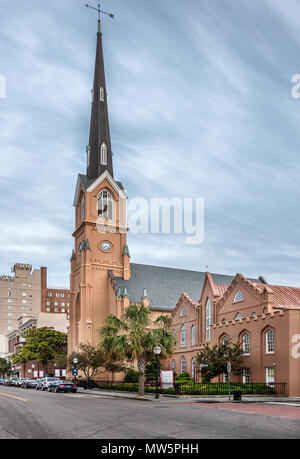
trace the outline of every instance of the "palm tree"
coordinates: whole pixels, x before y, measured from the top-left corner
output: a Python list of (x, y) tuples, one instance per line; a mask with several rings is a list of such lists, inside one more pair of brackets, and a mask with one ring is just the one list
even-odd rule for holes
[(133, 304), (128, 306), (120, 318), (110, 314), (106, 319), (104, 327), (100, 331), (100, 335), (102, 339), (102, 345), (106, 352), (112, 357), (117, 360), (125, 360), (137, 363), (139, 375), (139, 381), (138, 396), (144, 396), (145, 371), (148, 362), (153, 354), (153, 347), (160, 346), (162, 350), (161, 357), (163, 359), (171, 357), (176, 340), (170, 330), (171, 322), (170, 316), (161, 315), (155, 320), (151, 319), (152, 313), (150, 308), (144, 305)]

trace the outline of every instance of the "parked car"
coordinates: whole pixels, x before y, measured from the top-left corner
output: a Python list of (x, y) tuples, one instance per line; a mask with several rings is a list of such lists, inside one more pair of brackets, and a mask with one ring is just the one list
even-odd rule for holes
[(14, 378), (10, 378), (10, 381), (9, 386), (15, 386), (19, 378), (13, 377)]
[(38, 390), (42, 389), (42, 385), (43, 379), (37, 379), (37, 383), (35, 389)]
[(28, 379), (24, 380), (21, 386), (23, 388), (29, 389), (32, 388), (36, 388), (37, 384), (37, 380), (35, 379)]
[(7, 377), (4, 381), (3, 385), (6, 386), (8, 386), (8, 384), (10, 381), (9, 377), (8, 379)]
[(52, 392), (53, 391), (57, 393), (58, 392), (69, 392), (76, 393), (77, 391), (77, 387), (72, 381), (68, 381), (59, 380), (55, 381), (52, 381), (48, 383), (48, 392)]
[(38, 390), (40, 389), (44, 391), (48, 389), (49, 383), (50, 383), (61, 380), (59, 378), (51, 377), (45, 377), (40, 380), (37, 385), (36, 388)]
[(1, 378), (0, 381), (0, 385), (4, 385), (4, 382), (5, 380)]
[(24, 380), (25, 382), (26, 378), (21, 378), (23, 377), (19, 378), (18, 379), (15, 383), (16, 388), (17, 387), (21, 387)]
[(28, 379), (23, 379), (23, 380), (20, 387), (23, 388), (26, 386)]

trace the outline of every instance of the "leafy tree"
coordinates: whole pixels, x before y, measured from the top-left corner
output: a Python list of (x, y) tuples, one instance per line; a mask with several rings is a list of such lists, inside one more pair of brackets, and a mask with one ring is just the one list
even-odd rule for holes
[(1, 374), (3, 378), (4, 376), (10, 369), (10, 365), (6, 359), (2, 358), (0, 358), (0, 374)]
[(47, 372), (49, 362), (58, 358), (66, 352), (67, 344), (67, 334), (58, 331), (51, 327), (44, 327), (37, 329), (31, 329), (24, 333), (25, 343), (23, 346), (18, 349), (11, 359), (14, 364), (20, 362), (25, 363), (32, 360), (40, 361), (43, 364), (46, 374)]
[(208, 381), (221, 374), (227, 373), (227, 363), (230, 362), (231, 364), (232, 373), (236, 375), (242, 375), (244, 367), (242, 365), (244, 358), (242, 344), (240, 343), (233, 343), (227, 339), (225, 342), (220, 345), (214, 345), (211, 347), (208, 345), (196, 355), (196, 361), (200, 369), (202, 366), (202, 371), (204, 373), (204, 379)]
[(69, 369), (74, 368), (73, 358), (77, 356), (78, 362), (76, 365), (77, 369), (82, 371), (85, 375), (87, 383), (87, 387), (91, 387), (94, 379), (96, 375), (106, 372), (112, 372), (123, 371), (123, 367), (117, 362), (111, 360), (109, 356), (105, 353), (103, 349), (95, 347), (89, 344), (80, 343), (78, 347), (78, 352), (74, 352), (68, 355), (68, 365)]
[(148, 306), (134, 304), (127, 307), (120, 319), (114, 315), (109, 315), (106, 320), (105, 325), (100, 331), (100, 335), (102, 339), (102, 345), (105, 352), (113, 358), (133, 363), (137, 362), (139, 377), (139, 385), (138, 392), (139, 396), (144, 396), (145, 372), (147, 364), (153, 356), (153, 348), (159, 345), (162, 349), (161, 358), (164, 359), (171, 356), (176, 341), (169, 329), (171, 325), (171, 318), (167, 316), (161, 315), (155, 320), (152, 319), (152, 312)]

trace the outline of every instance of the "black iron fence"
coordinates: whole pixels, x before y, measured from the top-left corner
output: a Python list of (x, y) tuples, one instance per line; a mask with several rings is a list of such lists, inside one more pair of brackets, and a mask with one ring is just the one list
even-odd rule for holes
[[(199, 383), (191, 381), (179, 383), (174, 383), (174, 388), (166, 388), (164, 389), (159, 387), (159, 393), (163, 394), (178, 395), (228, 395), (228, 383)], [(241, 395), (286, 395), (286, 383), (274, 383), (270, 384), (253, 382), (251, 383), (242, 383), (230, 382), (230, 392), (232, 395), (234, 391), (241, 391)], [(102, 389), (136, 392), (138, 391), (138, 383), (117, 382), (105, 381), (98, 381), (92, 386)], [(155, 392), (155, 384), (145, 384), (145, 392)]]

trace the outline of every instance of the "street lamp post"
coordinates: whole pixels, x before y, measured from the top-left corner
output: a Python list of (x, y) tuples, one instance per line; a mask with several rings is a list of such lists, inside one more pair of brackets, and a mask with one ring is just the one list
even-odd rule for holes
[(158, 391), (158, 387), (159, 369), (159, 355), (160, 355), (162, 350), (160, 346), (156, 346), (153, 350), (153, 351), (156, 356), (156, 389), (155, 398), (158, 399), (159, 397)]

